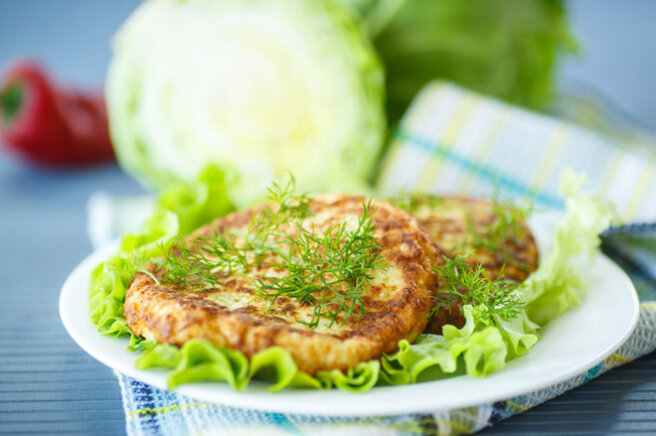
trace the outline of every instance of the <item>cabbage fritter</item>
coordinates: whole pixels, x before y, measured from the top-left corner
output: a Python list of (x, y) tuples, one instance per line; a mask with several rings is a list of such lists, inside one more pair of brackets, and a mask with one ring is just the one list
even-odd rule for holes
[[(432, 293), (436, 286), (436, 278), (431, 269), (439, 260), (435, 246), (414, 218), (404, 211), (386, 202), (373, 200), (370, 205), (375, 211), (372, 218), (375, 240), (380, 247), (378, 251), (386, 267), (370, 270), (371, 279), (361, 295), (365, 314), (340, 320), (332, 324), (323, 319), (315, 329), (307, 326), (314, 309), (311, 304), (282, 295), (274, 301), (262, 297), (257, 288), (258, 279), (266, 280), (285, 271), (273, 265), (280, 262), (279, 256), (269, 253), (258, 265), (243, 271), (222, 272), (221, 285), (210, 288), (166, 282), (162, 268), (154, 264), (146, 266), (148, 273), (136, 273), (127, 291), (124, 308), (128, 325), (136, 335), (166, 343), (181, 345), (190, 339), (204, 338), (219, 346), (239, 350), (249, 357), (269, 347), (279, 346), (289, 351), (300, 370), (313, 374), (322, 370), (354, 368), (358, 363), (381, 357), (382, 353), (395, 351), (400, 339), (413, 341), (425, 328), (433, 302)], [(311, 198), (312, 215), (302, 220), (302, 226), (320, 232), (343, 223), (349, 228), (356, 226), (363, 209), (363, 197), (340, 195), (318, 195)], [(193, 244), (201, 238), (217, 233), (238, 235), (246, 230), (253, 216), (261, 207), (231, 214), (201, 228), (186, 239), (186, 244)], [(286, 230), (292, 235), (294, 228), (290, 227)]]

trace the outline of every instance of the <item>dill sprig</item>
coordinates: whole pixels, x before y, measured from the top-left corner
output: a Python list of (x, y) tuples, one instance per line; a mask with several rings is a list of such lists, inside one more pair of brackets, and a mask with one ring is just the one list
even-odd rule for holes
[(437, 207), (444, 202), (444, 197), (438, 195), (405, 191), (395, 197), (387, 199), (390, 203), (402, 209), (411, 214), (417, 211), (420, 207), (425, 206), (432, 208)]
[(468, 304), (474, 306), (483, 318), (490, 324), (495, 322), (495, 317), (505, 320), (514, 319), (525, 306), (515, 291), (519, 284), (514, 281), (503, 279), (503, 269), (496, 280), (490, 280), (485, 273), (483, 266), (479, 264), (474, 266), (467, 264), (464, 256), (456, 256), (452, 259), (444, 257), (445, 263), (433, 268), (439, 279), (443, 284), (440, 288), (440, 295), (435, 297), (435, 305), (432, 310), (432, 314), (444, 307), (449, 310), (453, 302), (460, 301), (460, 308)]
[[(267, 188), (269, 204), (253, 215), (245, 233), (234, 229), (214, 232), (208, 236), (198, 237), (188, 244), (180, 237), (164, 250), (167, 254), (164, 260), (160, 262), (164, 281), (182, 286), (211, 287), (221, 286), (221, 278), (239, 272), (247, 272), (252, 264), (259, 264), (266, 253), (275, 249), (275, 245), (285, 236), (277, 233), (281, 226), (292, 221), (303, 219), (311, 215), (310, 198), (305, 194), (295, 196), (295, 180), (292, 176), (284, 187), (274, 182), (271, 188)], [(234, 242), (239, 236), (243, 239), (239, 246)]]
[(305, 323), (312, 328), (317, 327), (322, 319), (327, 319), (330, 327), (337, 322), (341, 324), (349, 319), (357, 319), (363, 316), (365, 312), (362, 294), (367, 291), (369, 282), (372, 278), (371, 271), (386, 268), (379, 253), (380, 246), (374, 237), (375, 227), (372, 217), (371, 199), (368, 203), (363, 203), (363, 212), (359, 219), (355, 229), (349, 231), (346, 223), (331, 227), (319, 235), (312, 229), (308, 230), (297, 222), (295, 235), (285, 235), (288, 252), (279, 254), (283, 262), (272, 265), (286, 272), (282, 277), (265, 277), (259, 281), (260, 286), (258, 294), (269, 299), (271, 305), (280, 297), (288, 297), (314, 307), (311, 320)]
[(294, 195), (295, 187), (295, 182), (293, 176), (284, 187), (274, 182), (272, 187), (267, 189), (268, 194), (267, 198), (275, 207), (274, 209), (269, 203), (258, 213), (254, 214), (252, 219), (248, 226), (247, 232), (244, 236), (248, 238), (246, 242), (247, 245), (252, 242), (256, 244), (266, 238), (272, 236), (281, 236), (277, 233), (283, 225), (292, 221), (299, 221), (312, 215), (310, 204), (311, 200), (307, 194), (299, 195)]
[(368, 288), (372, 270), (384, 267), (379, 251), (380, 247), (374, 237), (375, 228), (371, 200), (367, 203), (363, 202), (363, 211), (353, 231), (344, 222), (319, 232), (303, 226), (303, 220), (311, 216), (310, 198), (306, 195), (295, 195), (293, 177), (286, 186), (275, 184), (268, 190), (270, 203), (254, 214), (246, 230), (230, 229), (186, 242), (182, 238), (172, 244), (159, 266), (163, 272), (163, 281), (182, 286), (192, 285), (204, 289), (220, 287), (223, 279), (234, 273), (246, 273), (272, 255), (275, 260), (267, 266), (284, 273), (261, 277), (254, 284), (257, 296), (268, 299), (270, 311), (278, 298), (285, 297), (313, 306), (311, 321), (303, 323), (313, 328), (317, 327), (322, 319), (327, 319), (330, 325), (361, 317), (365, 311), (362, 295)]
[(529, 266), (516, 257), (512, 248), (508, 244), (514, 240), (521, 240), (523, 231), (523, 224), (530, 212), (530, 207), (520, 206), (500, 201), (496, 196), (492, 202), (492, 212), (494, 219), (489, 225), (480, 227), (469, 214), (466, 219), (466, 226), (469, 237), (462, 242), (462, 247), (475, 250), (482, 249), (486, 250), (506, 264), (513, 265), (520, 269), (525, 271), (529, 270)]
[(247, 251), (242, 248), (238, 248), (223, 232), (215, 232), (209, 236), (197, 238), (188, 246), (182, 237), (178, 238), (167, 250), (167, 254), (160, 266), (163, 271), (163, 281), (181, 286), (212, 287), (217, 287), (221, 285), (221, 277), (240, 271), (245, 272), (248, 267)]
[[(462, 241), (453, 248), (456, 254), (463, 254), (472, 250), (484, 249), (506, 264), (515, 266), (525, 271), (529, 271), (529, 266), (516, 257), (515, 253), (509, 243), (514, 240), (521, 240), (524, 231), (523, 224), (532, 209), (528, 206), (520, 206), (501, 201), (496, 194), (492, 200), (492, 214), (494, 218), (490, 224), (483, 225), (474, 219), (471, 212), (465, 215), (465, 228), (468, 234)], [(448, 197), (422, 193), (405, 192), (390, 200), (394, 204), (412, 214), (425, 207), (432, 211), (440, 208)]]

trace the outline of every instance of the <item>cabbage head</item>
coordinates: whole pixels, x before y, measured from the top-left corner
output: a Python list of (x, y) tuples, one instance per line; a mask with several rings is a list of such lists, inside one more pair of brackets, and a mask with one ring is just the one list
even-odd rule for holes
[(131, 16), (115, 38), (107, 82), (107, 94), (111, 134), (121, 166), (148, 186), (160, 189), (177, 180), (192, 180), (209, 164), (218, 165), (230, 178), (229, 195), (236, 206), (244, 206), (253, 202), (270, 182), (294, 173), (299, 190), (359, 191), (370, 178), (380, 153), (386, 129), (384, 110), (384, 72), (366, 36), (347, 8), (331, 0), (146, 0)]

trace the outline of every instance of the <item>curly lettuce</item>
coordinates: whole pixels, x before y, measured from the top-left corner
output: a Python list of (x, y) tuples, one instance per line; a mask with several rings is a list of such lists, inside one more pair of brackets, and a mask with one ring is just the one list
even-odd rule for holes
[(158, 344), (146, 350), (136, 361), (136, 367), (140, 369), (157, 368), (173, 369), (168, 379), (168, 387), (171, 389), (181, 384), (200, 381), (220, 381), (228, 383), (237, 390), (241, 390), (254, 378), (266, 381), (269, 385), (267, 390), (274, 392), (287, 388), (330, 389), (334, 387), (351, 392), (361, 392), (369, 390), (377, 383), (379, 374), (379, 362), (375, 360), (362, 363), (344, 373), (338, 370), (320, 371), (314, 377), (299, 370), (289, 352), (281, 347), (270, 347), (254, 355), (249, 361), (241, 352), (216, 346), (206, 340), (190, 340), (180, 348), (166, 344)]
[(136, 338), (127, 326), (123, 311), (126, 290), (133, 275), (150, 259), (163, 255), (165, 243), (172, 238), (183, 235), (234, 208), (225, 194), (226, 175), (215, 167), (208, 167), (195, 183), (180, 183), (169, 188), (158, 200), (153, 214), (139, 234), (125, 236), (116, 255), (95, 268), (91, 276), (89, 294), (89, 316), (102, 334), (117, 336), (130, 336), (130, 348), (144, 350), (135, 363), (138, 369), (159, 368), (171, 369), (167, 386), (172, 389), (182, 384), (203, 381), (217, 381), (226, 383), (238, 390), (244, 389), (253, 379), (264, 380), (272, 392), (290, 388), (323, 389), (336, 388), (352, 392), (364, 392), (378, 385), (395, 385), (422, 382), (460, 374), (481, 377), (503, 368), (508, 360), (528, 353), (539, 340), (539, 330), (542, 325), (580, 303), (583, 284), (574, 267), (576, 260), (589, 258), (597, 252), (600, 232), (607, 228), (614, 216), (612, 207), (603, 200), (581, 193), (582, 179), (566, 172), (562, 178), (561, 189), (567, 200), (566, 214), (556, 229), (552, 250), (544, 256), (538, 268), (515, 292), (524, 304), (516, 316), (509, 319), (486, 315), (483, 306), (465, 305), (462, 310), (466, 323), (461, 329), (451, 325), (444, 326), (442, 335), (421, 334), (413, 344), (406, 340), (400, 341), (398, 351), (361, 364), (345, 372), (337, 370), (319, 372), (313, 376), (299, 370), (289, 352), (279, 347), (267, 348), (248, 359), (242, 352), (216, 346), (205, 340), (192, 340), (179, 347)]
[(89, 290), (89, 315), (93, 323), (98, 326), (98, 331), (103, 334), (117, 336), (130, 335), (133, 347), (140, 342), (127, 326), (123, 311), (126, 290), (132, 277), (147, 260), (163, 255), (165, 243), (176, 236), (185, 234), (219, 216), (231, 211), (233, 207), (225, 193), (226, 175), (215, 166), (209, 166), (199, 176), (195, 183), (182, 182), (170, 187), (161, 194), (156, 204), (152, 216), (145, 222), (142, 233), (125, 235), (116, 254), (110, 259), (98, 265), (91, 274)]
[(599, 198), (583, 194), (580, 189), (585, 179), (567, 170), (561, 177), (561, 192), (565, 195), (567, 213), (555, 232), (554, 244), (550, 253), (540, 264), (537, 271), (528, 278), (522, 290), (528, 303), (528, 315), (539, 324), (545, 323), (580, 303), (582, 285), (572, 262), (573, 258), (582, 255), (591, 256), (600, 244), (599, 234), (617, 219), (612, 204)]

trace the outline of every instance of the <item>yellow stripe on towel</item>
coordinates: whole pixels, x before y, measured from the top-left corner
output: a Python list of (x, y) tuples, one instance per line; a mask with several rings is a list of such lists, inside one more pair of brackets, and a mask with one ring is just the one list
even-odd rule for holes
[(606, 359), (604, 363), (609, 366), (613, 366), (614, 361), (618, 361), (623, 363), (627, 363), (631, 361), (633, 361), (632, 360), (620, 355), (616, 353), (614, 353)]
[(195, 403), (176, 404), (171, 406), (167, 406), (158, 408), (152, 408), (140, 409), (132, 411), (127, 412), (127, 416), (130, 420), (139, 418), (144, 415), (157, 415), (175, 411), (185, 408), (191, 408), (201, 406), (206, 406), (211, 405), (211, 403), (203, 402), (193, 402)]
[[(493, 122), (490, 128), (481, 143), (481, 147), (476, 152), (471, 154), (480, 162), (485, 162), (487, 158), (493, 150), (503, 129), (507, 125), (509, 118), (508, 111), (504, 110)], [(469, 171), (464, 174), (460, 189), (463, 193), (470, 192), (476, 173)]]
[(531, 184), (532, 188), (537, 191), (543, 188), (551, 172), (567, 141), (569, 135), (567, 129), (562, 127), (557, 130), (549, 143), (545, 152), (542, 157), (541, 162), (535, 173), (535, 176)]
[[(461, 101), (455, 113), (440, 141), (446, 148), (451, 148), (455, 140), (461, 131), (470, 113), (475, 106), (475, 104), (478, 99), (475, 95), (469, 95)], [(424, 168), (417, 185), (418, 191), (423, 192), (428, 192), (431, 185), (443, 162), (442, 158), (433, 157)]]
[(645, 166), (636, 185), (624, 217), (627, 221), (631, 220), (635, 215), (642, 202), (647, 187), (656, 170), (653, 164)]
[(599, 187), (598, 192), (604, 193), (605, 192), (609, 192), (611, 185), (615, 182), (617, 173), (619, 169), (624, 153), (619, 150), (616, 150), (610, 158), (609, 164), (606, 170), (601, 183)]

